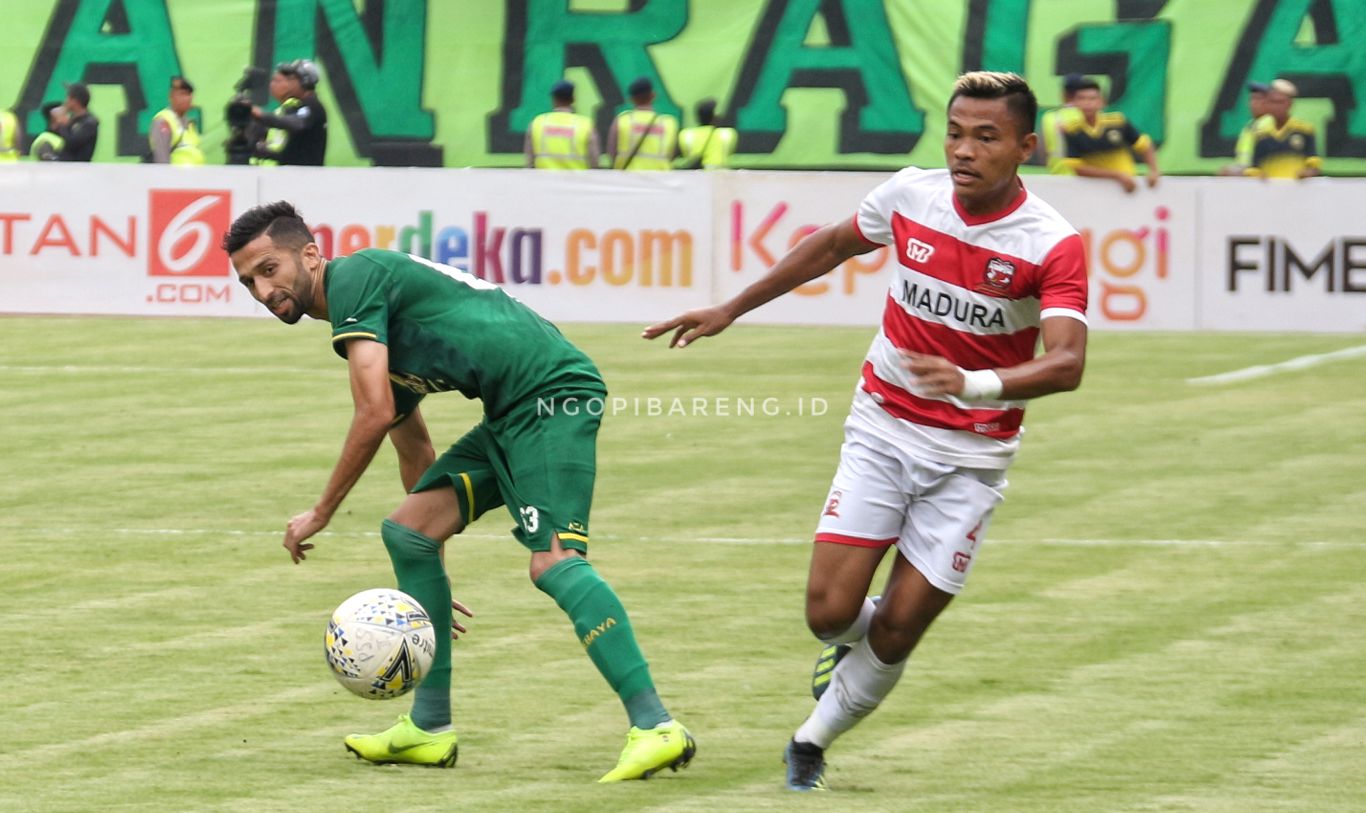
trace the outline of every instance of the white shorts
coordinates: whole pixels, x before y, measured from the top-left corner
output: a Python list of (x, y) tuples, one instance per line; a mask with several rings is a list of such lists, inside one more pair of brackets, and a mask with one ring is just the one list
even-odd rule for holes
[(1003, 470), (966, 468), (919, 458), (866, 429), (855, 418), (846, 422), (840, 462), (818, 525), (815, 541), (870, 547), (885, 547), (895, 544), (902, 555), (936, 588), (952, 594), (961, 592), (1007, 482)]

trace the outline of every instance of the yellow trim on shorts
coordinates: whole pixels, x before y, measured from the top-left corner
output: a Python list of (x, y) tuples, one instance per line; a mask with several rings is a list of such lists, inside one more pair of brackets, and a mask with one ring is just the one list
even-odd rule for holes
[(564, 531), (557, 531), (558, 536), (562, 539), (569, 539), (582, 542), (586, 544), (589, 540), (588, 536), (580, 534)]
[(459, 475), (464, 483), (468, 504), (470, 516), (464, 518), (465, 523), (472, 522), (475, 514), (475, 501), (471, 478), (464, 472), (460, 472)]

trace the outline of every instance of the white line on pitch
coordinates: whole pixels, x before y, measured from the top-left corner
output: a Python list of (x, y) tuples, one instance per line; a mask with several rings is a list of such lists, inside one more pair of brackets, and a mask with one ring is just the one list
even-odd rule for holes
[(1214, 385), (1245, 381), (1291, 371), (1297, 371), (1333, 361), (1366, 355), (1366, 345), (1326, 353), (1302, 356), (1278, 363), (1267, 365), (1258, 365), (1215, 375), (1192, 378), (1185, 380), (1190, 384), (1209, 384)]
[[(1296, 540), (1172, 539), (1016, 538), (996, 539), (989, 539), (989, 545), (1081, 547), (1188, 547), (1192, 548), (1285, 547), (1351, 549), (1366, 549), (1366, 541), (1352, 540)], [(261, 530), (194, 528), (114, 528), (110, 529), (46, 528), (15, 526), (0, 526), (0, 530), (25, 532), (37, 534), (84, 535), (95, 533), (156, 536), (201, 536), (282, 537), (283, 530)], [(807, 545), (811, 543), (809, 536), (775, 537), (677, 536), (664, 537), (609, 533), (593, 534), (594, 539), (617, 542), (672, 543), (703, 543), (729, 545)], [(465, 531), (455, 539), (504, 539), (512, 537), (510, 533), (483, 531)], [(325, 530), (316, 535), (322, 537), (379, 537), (378, 531), (339, 531)]]
[(30, 373), (109, 374), (167, 374), (252, 375), (282, 374), (295, 375), (315, 375), (331, 377), (345, 376), (346, 367), (339, 365), (332, 368), (283, 368), (271, 366), (252, 367), (181, 367), (170, 365), (160, 367), (116, 365), (0, 365), (0, 372)]

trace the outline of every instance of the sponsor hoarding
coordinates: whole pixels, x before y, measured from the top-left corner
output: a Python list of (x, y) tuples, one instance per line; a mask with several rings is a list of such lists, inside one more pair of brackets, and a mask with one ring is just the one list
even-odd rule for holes
[(257, 202), (255, 174), (226, 170), (190, 172), (168, 167), (15, 164), (0, 170), (0, 312), (154, 315), (249, 315), (263, 312), (238, 283), (218, 242), (233, 217)]
[(1366, 223), (1362, 219), (1363, 188), (1356, 184), (1343, 184), (1324, 179), (1298, 183), (1236, 179), (1233, 183), (1207, 187), (1201, 198), (1200, 281), (1200, 328), (1224, 330), (1277, 330), (1360, 331), (1366, 328)]
[[(794, 243), (825, 223), (854, 217), (861, 199), (891, 173), (539, 173), (505, 170), (218, 168), (18, 164), (0, 167), (0, 313), (46, 313), (211, 316), (267, 315), (239, 284), (217, 244), (233, 217), (259, 202), (290, 199), (305, 213), (325, 256), (341, 256), (370, 246), (405, 251), (495, 282), (554, 321), (647, 323), (724, 300), (761, 278)], [(1034, 176), (1025, 183), (1078, 227), (1088, 254), (1090, 274), (1089, 318), (1093, 329), (1355, 331), (1366, 328), (1366, 235), (1355, 220), (1366, 181), (1321, 179), (1294, 184), (1235, 179), (1164, 178), (1157, 188), (1126, 195), (1110, 181)], [(750, 323), (877, 326), (896, 258), (880, 247), (744, 317)]]
[(325, 257), (347, 255), (368, 247), (396, 249), (455, 267), (499, 285), (553, 321), (649, 321), (669, 317), (678, 309), (704, 306), (710, 302), (711, 193), (704, 178), (664, 173), (533, 173), (515, 170), (343, 169), (319, 173), (308, 169), (281, 168), (261, 175), (261, 200), (289, 199), (299, 207), (313, 229)]

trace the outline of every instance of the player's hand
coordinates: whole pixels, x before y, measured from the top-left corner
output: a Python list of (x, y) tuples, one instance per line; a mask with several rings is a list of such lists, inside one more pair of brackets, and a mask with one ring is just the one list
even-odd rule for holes
[(901, 350), (902, 363), (914, 378), (914, 383), (918, 393), (929, 395), (951, 394), (956, 395), (962, 392), (965, 380), (961, 368), (949, 361), (941, 357)]
[(326, 527), (328, 519), (321, 516), (316, 509), (311, 509), (290, 519), (287, 526), (283, 545), (290, 554), (292, 561), (297, 564), (306, 558), (305, 552), (314, 548), (313, 544), (305, 541)]
[(1157, 186), (1161, 176), (1160, 172), (1151, 171), (1147, 176), (1147, 186), (1150, 188), (1154, 188)]
[(469, 618), (474, 618), (472, 611), (464, 605), (458, 600), (452, 599), (451, 606), (453, 611), (452, 620), (452, 629), (451, 636), (452, 640), (458, 640), (460, 634), (468, 633), (466, 627), (460, 623), (454, 613), (458, 612)]
[(1116, 178), (1127, 194), (1133, 193), (1137, 189), (1137, 184), (1133, 177), (1127, 174), (1121, 173), (1117, 173)]
[(647, 327), (641, 334), (644, 339), (653, 339), (670, 331), (675, 331), (669, 346), (682, 348), (701, 337), (716, 335), (729, 326), (735, 320), (722, 305), (691, 310), (670, 320)]

